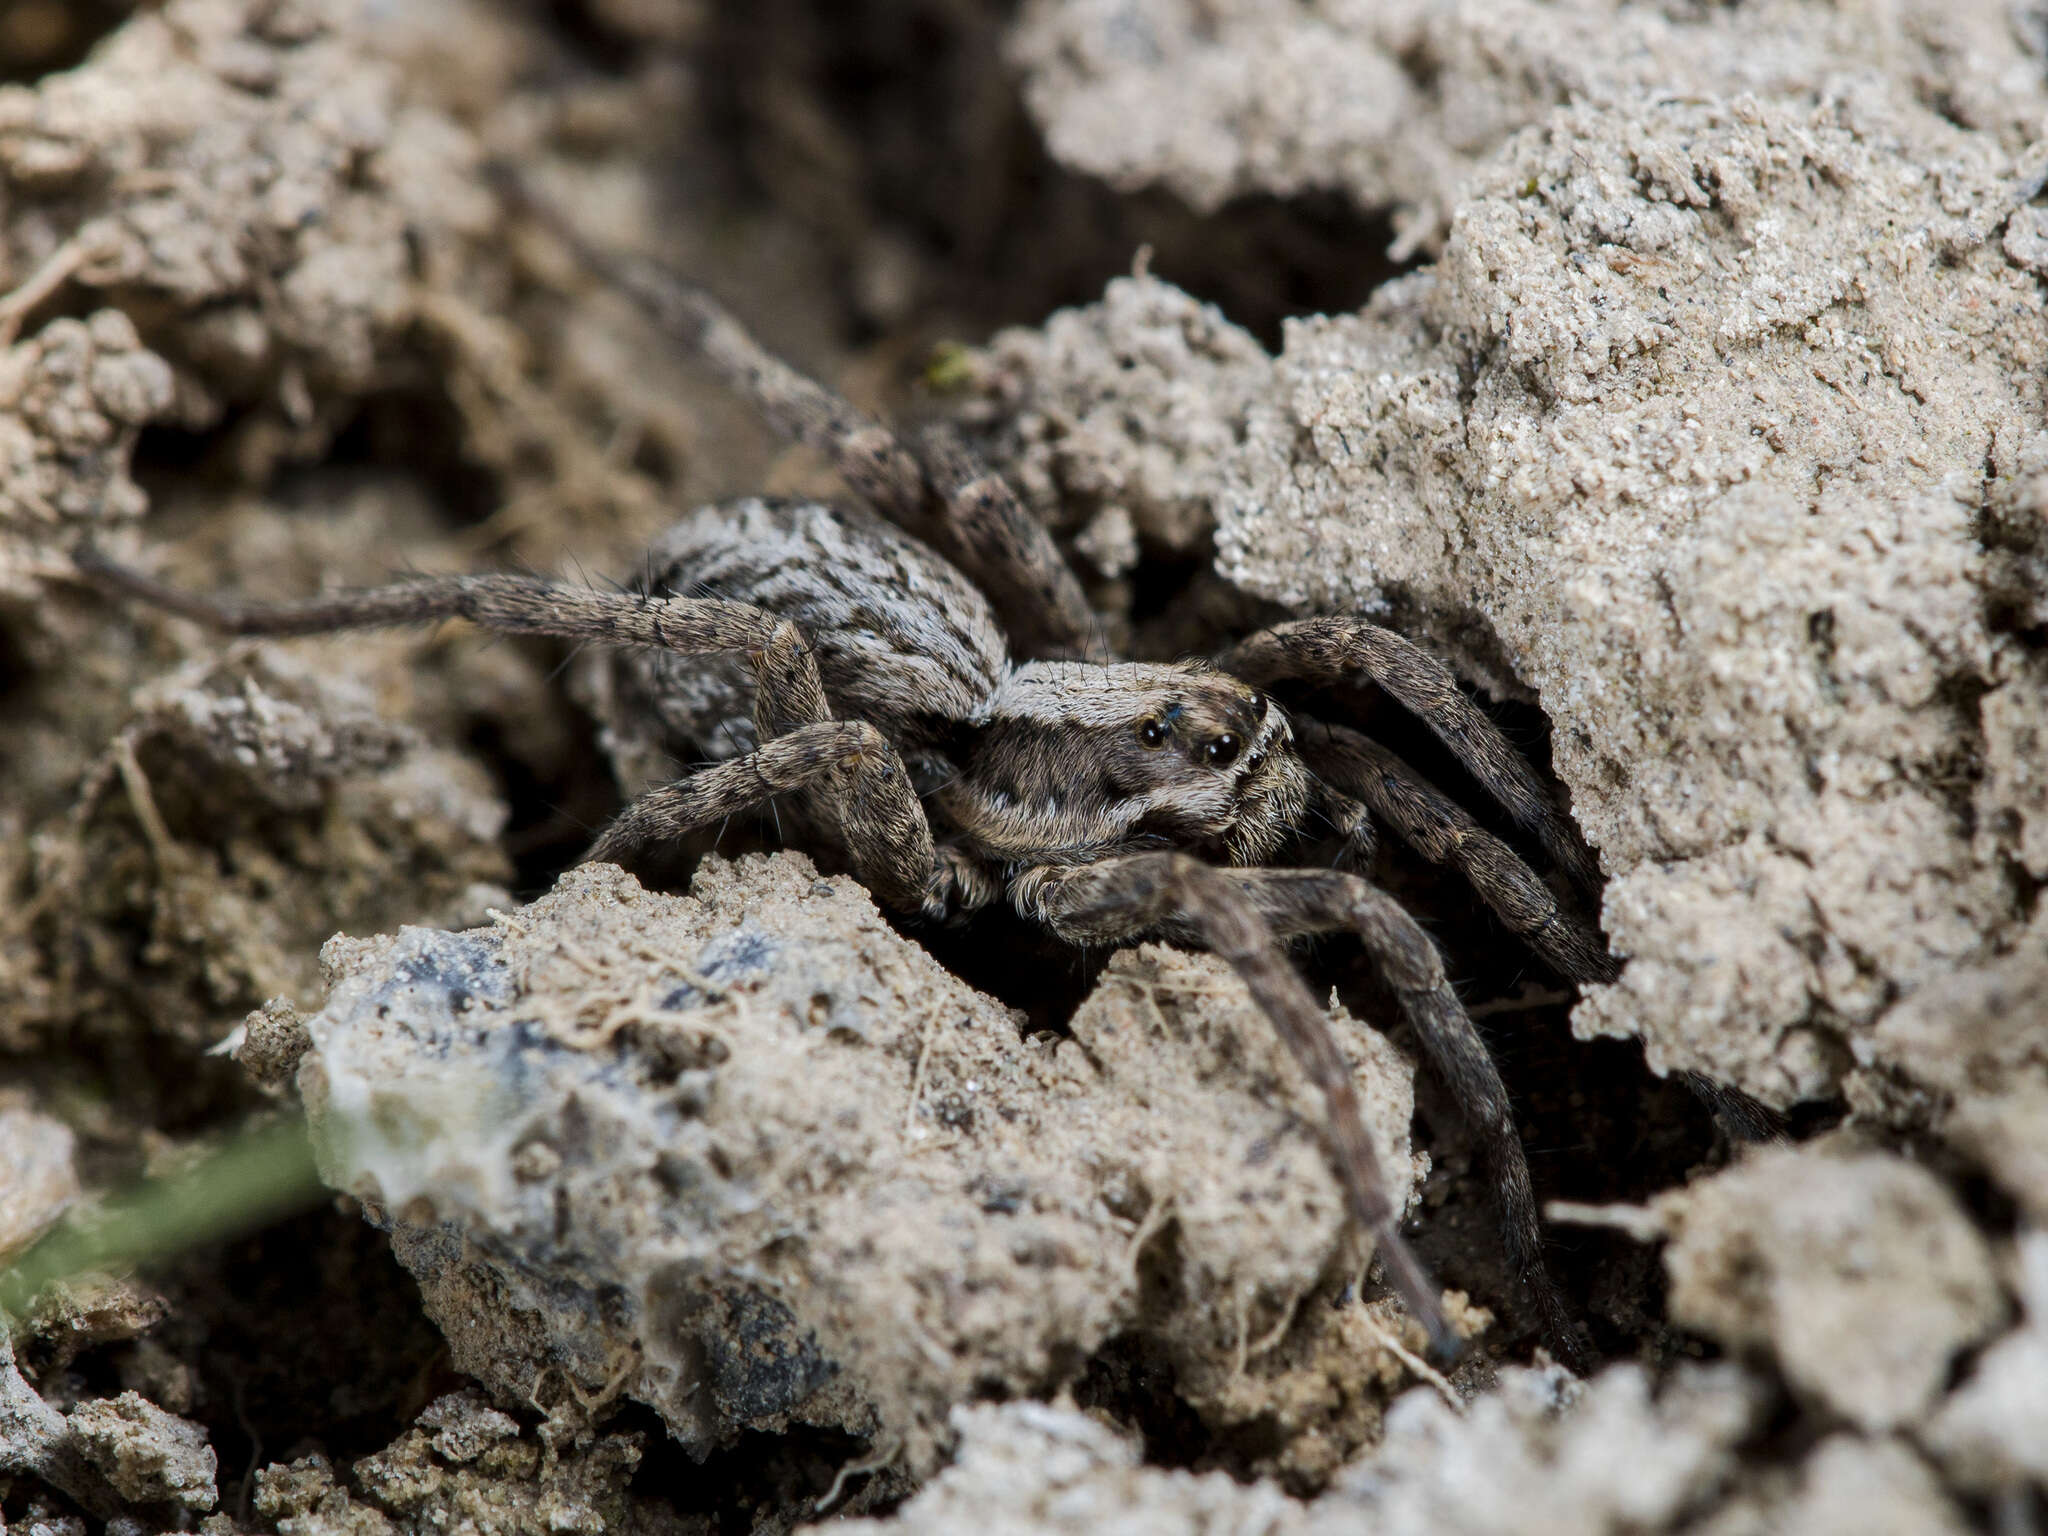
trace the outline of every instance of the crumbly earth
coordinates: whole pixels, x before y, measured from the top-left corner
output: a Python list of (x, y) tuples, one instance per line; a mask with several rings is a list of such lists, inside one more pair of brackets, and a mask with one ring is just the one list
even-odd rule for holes
[[(922, 1473), (933, 1463), (946, 1408), (975, 1394), (1038, 1395), (1066, 1382), (1113, 1335), (1155, 1349), (1177, 1369), (1186, 1401), (1227, 1421), (1289, 1414), (1344, 1449), (1376, 1429), (1378, 1395), (1422, 1340), (1381, 1308), (1316, 1333), (1325, 1352), (1382, 1361), (1346, 1392), (1297, 1404), (1295, 1375), (1335, 1362), (1269, 1358), (1302, 1308), (1329, 1308), (1361, 1267), (1318, 1138), (1313, 1091), (1220, 963), (1151, 946), (1117, 956), (1064, 1039), (1021, 1040), (1015, 1017), (946, 974), (884, 923), (864, 890), (789, 854), (701, 865), (686, 898), (649, 893), (611, 865), (576, 870), (544, 899), (465, 935), (406, 928), (395, 940), (334, 940), (323, 957), (331, 988), (298, 1076), (327, 1178), (385, 1223), (463, 1368), (509, 1399), (645, 1402), (699, 1456), (753, 1431), (829, 1425)], [(1411, 1068), (1384, 1040), (1338, 1011), (1331, 1020), (1355, 1062), (1387, 1167), (1406, 1168)]]
[[(2038, 758), (2048, 693), (2030, 630), (2043, 599), (2029, 574), (2047, 527), (2033, 498), (2048, 340), (2038, 274), (2010, 257), (2000, 235), (2038, 186), (2043, 169), (1867, 80), (1818, 107), (1763, 99), (1565, 109), (1507, 146), (1471, 187), (1438, 264), (1385, 287), (1363, 313), (1294, 322), (1263, 386), (1241, 362), (1198, 429), (1183, 405), (1141, 428), (1154, 386), (1128, 363), (1174, 298), (1112, 294), (1089, 321), (1100, 341), (1086, 350), (1005, 339), (987, 354), (989, 386), (1077, 429), (1019, 450), (1034, 472), (1081, 492), (1148, 453), (1172, 455), (1178, 482), (1210, 484), (1221, 568), (1240, 584), (1291, 607), (1377, 612), (1432, 634), (1478, 680), (1535, 697), (1552, 724), (1552, 760), (1611, 879), (1604, 916), (1626, 972), (1578, 1009), (1580, 1032), (1642, 1037), (1656, 1069), (1701, 1069), (1780, 1105), (1849, 1091), (1905, 1119), (1920, 1088), (1948, 1089), (1964, 1022), (1932, 1025), (1963, 976), (1990, 970), (2010, 993), (2045, 951), (2032, 920), (2044, 821)], [(2038, 1050), (2039, 1016), (2019, 1008), (2007, 1059)], [(1094, 419), (1126, 423), (1106, 450), (1086, 429)], [(1886, 1022), (1925, 990), (1921, 1024)], [(1989, 537), (2008, 505), (2010, 537)]]
[(1738, 1444), (1756, 1428), (1768, 1402), (1758, 1384), (1731, 1366), (1680, 1365), (1656, 1391), (1640, 1367), (1618, 1364), (1588, 1385), (1556, 1369), (1512, 1369), (1463, 1415), (1422, 1389), (1395, 1404), (1381, 1446), (1351, 1465), (1331, 1491), (1305, 1504), (1280, 1498), (1270, 1486), (1143, 1466), (1136, 1447), (1099, 1422), (1069, 1410), (1033, 1404), (956, 1410), (961, 1446), (953, 1465), (894, 1517), (856, 1527), (872, 1534), (957, 1531), (970, 1522), (998, 1533), (1257, 1531), (1272, 1536), (1315, 1536), (1367, 1529), (1403, 1536), (1536, 1536), (1708, 1529), (1945, 1532), (1967, 1529), (1913, 1452), (1894, 1440), (1869, 1446), (1842, 1436), (1827, 1442), (1801, 1467), (1774, 1477), (1772, 1487), (1707, 1516), (1738, 1479)]
[[(511, 1536), (598, 1536), (621, 1529), (691, 1536), (712, 1528), (704, 1521), (677, 1517), (663, 1502), (634, 1496), (629, 1483), (644, 1454), (641, 1434), (606, 1434), (564, 1449), (493, 1406), (478, 1392), (469, 1391), (440, 1398), (422, 1412), (413, 1428), (385, 1449), (356, 1463), (346, 1484), (326, 1457), (318, 1453), (265, 1468), (256, 1479), (253, 1509), (262, 1520), (293, 1536), (394, 1536), (462, 1529), (485, 1529)], [(220, 1536), (238, 1527), (224, 1520)]]
[[(2041, 17), (2004, 4), (1322, 4), (1105, 0), (370, 5), (350, 0), (0, 3), (0, 1267), (139, 1173), (184, 1167), (246, 1117), (304, 1105), (333, 1198), (269, 1230), (46, 1292), (0, 1340), (0, 1523), (37, 1532), (765, 1531), (850, 1513), (875, 1529), (1708, 1533), (2029, 1530), (2048, 1504), (2048, 401)], [(1566, 1272), (1612, 1361), (1584, 1382), (1531, 1355), (1470, 1147), (1341, 944), (1308, 953), (1392, 1164), (1416, 1177), (1412, 1225), (1472, 1345), (1437, 1379), (1340, 1218), (1314, 1095), (1219, 964), (1156, 946), (1077, 959), (1006, 927), (900, 931), (851, 880), (794, 852), (682, 860), (674, 892), (573, 861), (618, 794), (558, 650), (443, 633), (232, 645), (86, 595), (68, 557), (88, 537), (182, 585), (281, 594), (490, 563), (620, 575), (678, 505), (738, 491), (829, 492), (813, 457), (785, 455), (491, 190), (489, 160), (515, 159), (597, 239), (657, 251), (727, 295), (769, 340), (873, 407), (922, 378), (1062, 537), (1114, 636), (1151, 655), (1206, 650), (1258, 610), (1364, 612), (1435, 644), (1552, 770), (1603, 867), (1617, 984), (1561, 995), (1456, 887), (1388, 858), (1380, 872), (1427, 917), (1507, 1063)], [(1695, 1069), (1790, 1110), (1793, 1143), (1737, 1156), (1650, 1074)]]
[(1830, 1155), (1827, 1145), (1765, 1150), (1722, 1173), (1661, 1197), (1673, 1319), (1740, 1351), (1770, 1351), (1791, 1387), (1867, 1433), (1906, 1428), (1922, 1423), (1949, 1383), (1955, 1358), (2004, 1322), (2007, 1310), (1989, 1246), (1946, 1187), (1924, 1170), (1891, 1155)]
[(1204, 209), (1247, 194), (1334, 189), (1367, 209), (1393, 208), (1403, 248), (1437, 248), (1469, 191), (1466, 182), (1513, 136), (1572, 100), (1603, 106), (1657, 96), (1672, 100), (1807, 95), (1864, 72), (1891, 75), (1926, 107), (2016, 148), (2036, 137), (2048, 95), (2040, 65), (2048, 50), (2037, 17), (1988, 0), (1837, 5), (1784, 0), (1730, 7), (1635, 0), (1407, 0), (1299, 5), (1287, 0), (1027, 0), (1010, 44), (1025, 78), (1025, 95), (1055, 155), (1129, 190), (1161, 182)]

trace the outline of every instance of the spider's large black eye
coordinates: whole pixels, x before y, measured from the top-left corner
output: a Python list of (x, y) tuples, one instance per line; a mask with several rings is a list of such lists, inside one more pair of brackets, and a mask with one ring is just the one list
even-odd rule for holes
[(1158, 748), (1163, 746), (1169, 738), (1171, 732), (1164, 723), (1155, 719), (1147, 719), (1138, 724), (1137, 733), (1142, 743), (1149, 748)]
[(1211, 739), (1203, 748), (1204, 760), (1212, 767), (1227, 768), (1236, 760), (1242, 749), (1242, 740), (1233, 733), (1223, 733)]

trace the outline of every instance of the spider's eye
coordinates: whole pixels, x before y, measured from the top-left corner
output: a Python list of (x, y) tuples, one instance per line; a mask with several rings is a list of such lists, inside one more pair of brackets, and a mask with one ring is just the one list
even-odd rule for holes
[(1137, 733), (1142, 743), (1149, 748), (1160, 748), (1169, 740), (1170, 731), (1164, 723), (1155, 719), (1148, 719), (1138, 724)]
[(1222, 733), (1205, 744), (1203, 751), (1205, 761), (1212, 767), (1227, 768), (1236, 760), (1242, 749), (1242, 741), (1234, 733)]
[(1255, 719), (1261, 719), (1265, 716), (1268, 705), (1268, 700), (1262, 692), (1253, 692), (1247, 702), (1250, 710)]

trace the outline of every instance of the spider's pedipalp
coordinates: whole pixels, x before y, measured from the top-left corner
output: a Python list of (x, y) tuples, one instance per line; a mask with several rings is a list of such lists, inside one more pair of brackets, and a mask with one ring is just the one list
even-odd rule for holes
[(1360, 619), (1328, 617), (1281, 624), (1251, 636), (1228, 651), (1218, 663), (1225, 670), (1258, 685), (1290, 679), (1338, 681), (1362, 674), (1422, 721), (1451, 749), (1468, 772), (1543, 848), (1582, 890), (1598, 889), (1599, 870), (1527, 760), (1461, 688), (1445, 663), (1399, 634)]
[(1447, 1361), (1460, 1349), (1434, 1286), (1398, 1228), (1400, 1216), (1361, 1114), (1355, 1083), (1325, 1019), (1259, 909), (1245, 894), (1246, 875), (1285, 873), (1219, 869), (1180, 853), (1144, 853), (1077, 866), (1046, 866), (1026, 872), (1013, 886), (1019, 908), (1075, 942), (1119, 941), (1151, 931), (1182, 932), (1230, 963), (1324, 1098), (1335, 1165), (1354, 1219), (1373, 1236), (1398, 1294), (1429, 1335), (1432, 1354)]
[(1378, 846), (1378, 830), (1365, 804), (1319, 777), (1312, 799), (1312, 807), (1320, 812), (1337, 844), (1332, 860), (1333, 867), (1353, 872), (1365, 872)]

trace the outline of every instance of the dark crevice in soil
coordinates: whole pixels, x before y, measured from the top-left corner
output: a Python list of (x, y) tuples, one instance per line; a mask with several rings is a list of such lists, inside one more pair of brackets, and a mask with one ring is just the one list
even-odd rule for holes
[[(169, 1137), (198, 1137), (237, 1121), (264, 1103), (242, 1069), (230, 1059), (207, 1054), (192, 1041), (158, 1033), (130, 1035), (117, 1033), (81, 1041), (71, 1064), (96, 1073), (91, 1086), (109, 1102), (121, 1105), (124, 1115), (146, 1116), (152, 1130)], [(153, 1000), (137, 999), (121, 1010), (130, 1017), (150, 1015)], [(126, 1170), (132, 1176), (143, 1171), (137, 1167)]]
[[(1510, 1091), (1539, 1206), (1550, 1200), (1635, 1203), (1678, 1183), (1719, 1153), (1720, 1139), (1710, 1113), (1676, 1082), (1656, 1079), (1633, 1043), (1573, 1040), (1566, 1005), (1492, 1014), (1480, 1021)], [(1418, 1073), (1418, 1137), (1444, 1172), (1432, 1176), (1414, 1233), (1415, 1245), (1443, 1284), (1464, 1288), (1502, 1317), (1500, 1345), (1516, 1340), (1508, 1353), (1524, 1353), (1540, 1341), (1507, 1266), (1490, 1182), (1476, 1156), (1462, 1107), (1429, 1072)], [(1657, 1251), (1610, 1230), (1545, 1224), (1547, 1264), (1604, 1354), (1635, 1355), (1647, 1341), (1665, 1352), (1676, 1346), (1664, 1326), (1665, 1284)]]
[(34, 669), (16, 633), (4, 622), (0, 622), (0, 711), (7, 718), (16, 718), (12, 708), (33, 690)]
[(2015, 912), (2014, 931), (2023, 931), (2031, 925), (2038, 910), (2044, 891), (2048, 891), (2048, 881), (2034, 876), (2013, 858), (2006, 858), (2005, 867), (2015, 895)]
[(1192, 1469), (1207, 1460), (1213, 1435), (1178, 1393), (1175, 1369), (1143, 1335), (1118, 1335), (1097, 1351), (1072, 1389), (1077, 1407), (1108, 1413), (1140, 1434), (1148, 1465)]
[(1784, 1112), (1787, 1138), (1796, 1143), (1817, 1137), (1840, 1126), (1848, 1115), (1848, 1106), (1843, 1099), (1805, 1101), (1795, 1105)]
[(131, 0), (0, 0), (0, 81), (27, 83), (46, 74), (74, 67), (135, 8)]
[[(503, 506), (504, 490), (496, 474), (466, 453), (467, 427), (452, 399), (435, 379), (423, 375), (415, 382), (378, 390), (357, 401), (315, 463), (289, 459), (277, 466), (263, 490), (287, 505), (304, 500), (346, 482), (350, 471), (373, 469), (399, 472), (425, 489), (449, 528), (464, 528), (482, 522)], [(255, 406), (230, 406), (221, 421), (200, 432), (162, 421), (143, 428), (133, 459), (133, 475), (157, 506), (181, 491), (215, 488), (233, 493), (250, 489), (245, 466), (238, 461), (246, 425), (258, 416)]]
[(1017, 915), (1007, 904), (998, 903), (953, 927), (891, 917), (898, 929), (956, 976), (1025, 1015), (1024, 1034), (1047, 1030), (1066, 1033), (1068, 1020), (1093, 989), (1111, 951), (1083, 949), (1064, 942)]
[[(821, 0), (771, 0), (756, 6), (719, 8), (705, 52), (706, 124), (718, 141), (735, 145), (735, 179), (754, 199), (780, 206), (813, 230), (840, 262), (857, 337), (889, 321), (859, 299), (861, 265), (872, 258), (878, 234), (921, 253), (916, 312), (977, 335), (1003, 323), (1039, 323), (1052, 308), (1095, 300), (1108, 279), (1128, 271), (1139, 246), (1152, 247), (1154, 271), (1217, 306), (1273, 349), (1288, 315), (1354, 310), (1401, 267), (1386, 257), (1393, 226), (1332, 194), (1247, 197), (1202, 215), (1166, 192), (1121, 193), (1057, 166), (1047, 156), (1001, 55), (1002, 7), (974, 10), (933, 0), (849, 8)], [(791, 118), (786, 104), (799, 101), (822, 110), (823, 117)]]
[(1215, 572), (1212, 551), (1206, 547), (1195, 555), (1162, 556), (1149, 551), (1125, 580), (1129, 592), (1130, 658), (1137, 660), (1165, 661), (1208, 657), (1237, 638), (1292, 616), (1285, 609), (1241, 591)]
[(142, 428), (132, 460), (132, 477), (148, 492), (153, 506), (161, 502), (165, 494), (178, 485), (194, 482), (236, 484), (231, 467), (221, 462), (224, 445), (230, 441), (241, 413), (230, 412), (228, 418), (211, 429), (197, 432), (168, 422), (157, 422)]
[(420, 387), (382, 391), (366, 396), (321, 460), (319, 472), (324, 476), (354, 467), (395, 468), (427, 488), (442, 516), (454, 527), (468, 527), (484, 521), (503, 505), (503, 489), (496, 475), (468, 456), (463, 447), (468, 435), (461, 413), (443, 389), (424, 381)]
[(644, 51), (638, 40), (617, 30), (586, 0), (546, 0), (544, 9), (564, 47), (586, 66), (615, 76), (628, 72)]
[[(603, 826), (619, 808), (620, 801), (609, 765), (598, 748), (593, 730), (580, 727), (569, 734), (573, 750), (567, 763), (538, 764), (520, 755), (507, 740), (503, 721), (481, 714), (472, 721), (464, 744), (491, 768), (510, 813), (499, 842), (514, 863), (513, 892), (521, 901), (531, 900), (551, 889), (561, 874), (581, 859)], [(575, 708), (561, 693), (557, 676), (557, 705), (564, 712)]]
[[(642, 1458), (629, 1486), (634, 1496), (666, 1502), (678, 1515), (707, 1517), (720, 1536), (769, 1536), (818, 1517), (817, 1504), (831, 1490), (842, 1469), (863, 1464), (873, 1452), (869, 1442), (843, 1432), (798, 1424), (780, 1433), (746, 1432), (735, 1443), (698, 1462), (671, 1440), (656, 1414), (634, 1403), (606, 1423), (606, 1432), (637, 1431), (644, 1436)], [(910, 1491), (894, 1470), (848, 1474), (830, 1511), (836, 1516), (885, 1513)]]
[(1337, 193), (1307, 193), (1284, 199), (1262, 194), (1233, 200), (1211, 215), (1199, 215), (1165, 194), (1149, 194), (1133, 203), (1133, 232), (1154, 249), (1153, 271), (1159, 276), (1212, 303), (1253, 334), (1270, 353), (1281, 350), (1285, 320), (1299, 316), (1349, 313), (1362, 307), (1381, 284), (1418, 263), (1395, 263), (1385, 254), (1394, 236), (1390, 220), (1361, 213)]
[(173, 1303), (170, 1320), (154, 1335), (193, 1371), (198, 1395), (188, 1415), (204, 1425), (218, 1454), (222, 1509), (236, 1509), (248, 1469), (321, 1451), (342, 1467), (393, 1442), (432, 1400), (469, 1384), (449, 1366), (442, 1336), (421, 1310), (417, 1288), (391, 1255), (387, 1240), (339, 1200), (218, 1247), (190, 1252), (151, 1277)]

